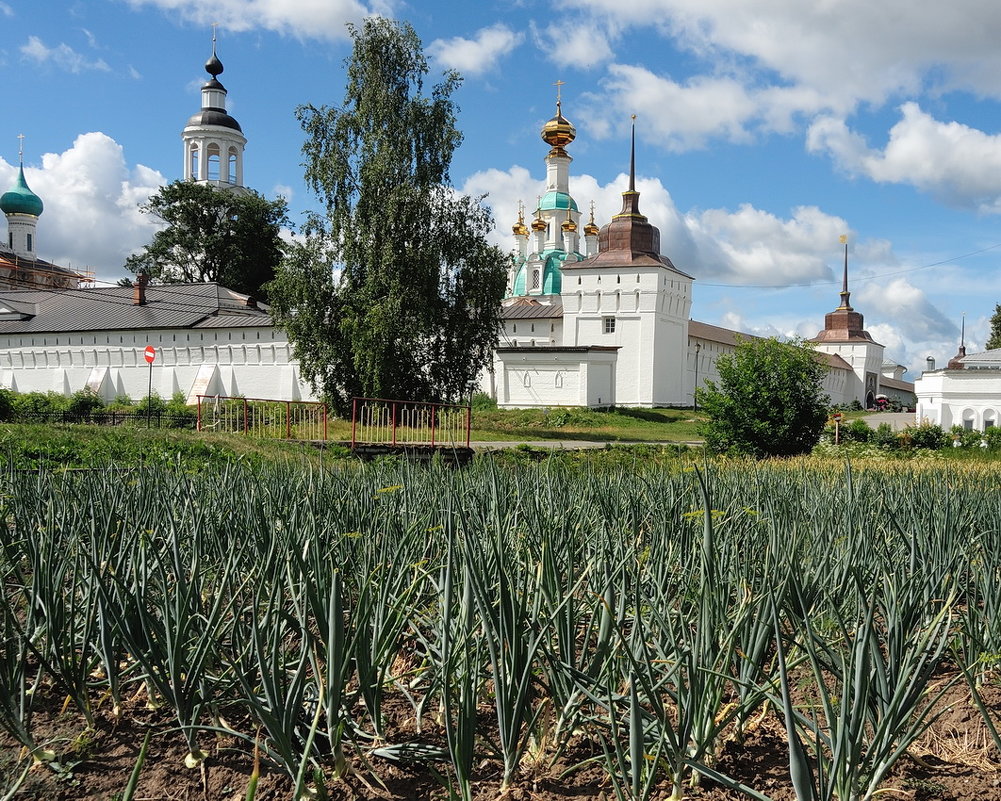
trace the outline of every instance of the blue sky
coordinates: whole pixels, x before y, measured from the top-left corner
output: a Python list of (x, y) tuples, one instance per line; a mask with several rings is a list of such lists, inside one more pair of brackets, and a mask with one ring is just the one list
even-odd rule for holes
[(554, 111), (555, 81), (563, 79), (563, 111), (577, 127), (570, 189), (583, 209), (593, 200), (599, 225), (617, 211), (626, 180), (629, 115), (637, 114), (637, 166), (642, 209), (662, 230), (662, 248), (678, 267), (695, 276), (693, 318), (754, 333), (813, 336), (838, 300), (842, 233), (849, 236), (853, 304), (889, 357), (909, 367), (912, 380), (929, 354), (941, 362), (955, 353), (964, 311), (969, 352), (982, 346), (995, 303), (1001, 302), (1001, 48), (1001, 6), (994, 0), (955, 0), (949, 5), (922, 0), (632, 0), (565, 0), (556, 4), (509, 0), (464, 3), (388, 0), (0, 0), (5, 113), (0, 132), (0, 187), (13, 182), (22, 132), (27, 180), (47, 205), (37, 231), (39, 256), (117, 279), (126, 256), (149, 240), (154, 229), (137, 204), (182, 172), (180, 130), (196, 109), (214, 21), (231, 110), (248, 135), (244, 182), (268, 196), (288, 196), (294, 221), (316, 204), (300, 178), (302, 134), (293, 114), (297, 104), (338, 104), (343, 96), (343, 62), (350, 49), (344, 24), (374, 13), (409, 21), (423, 39), (434, 74), (455, 67), (466, 78), (456, 97), (465, 141), (453, 164), (452, 180), (463, 192), (486, 194), (496, 216), (495, 242), (509, 248), (519, 198), (530, 206), (543, 184), (545, 147), (538, 130)]

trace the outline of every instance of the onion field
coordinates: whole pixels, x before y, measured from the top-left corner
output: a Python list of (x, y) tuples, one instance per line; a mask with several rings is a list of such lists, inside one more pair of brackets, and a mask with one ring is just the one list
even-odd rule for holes
[(678, 461), (675, 466), (548, 463), (518, 466), (481, 458), (464, 470), (390, 463), (322, 468), (288, 464), (260, 468), (235, 462), (220, 473), (181, 464), (59, 473), (7, 471), (2, 477), (0, 557), (0, 799), (145, 798), (274, 799), (340, 798), (541, 799), (739, 799), (1000, 798), (998, 662), (1001, 658), (1001, 471), (989, 465), (950, 467), (909, 462), (849, 465), (808, 459), (774, 463)]

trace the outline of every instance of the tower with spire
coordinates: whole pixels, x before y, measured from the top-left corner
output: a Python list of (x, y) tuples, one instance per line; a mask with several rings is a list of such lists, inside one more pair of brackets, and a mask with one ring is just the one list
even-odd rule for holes
[(183, 175), (185, 180), (231, 189), (235, 191), (244, 191), (243, 159), (244, 149), (247, 141), (238, 122), (226, 110), (227, 91), (217, 77), (225, 70), (216, 53), (216, 36), (213, 30), (212, 53), (204, 67), (210, 78), (201, 87), (201, 110), (191, 116), (182, 132), (184, 159)]
[(597, 252), (589, 257), (563, 266), (563, 321), (565, 337), (574, 336), (574, 344), (608, 345), (619, 348), (615, 368), (615, 404), (635, 406), (656, 406), (683, 405), (685, 398), (685, 360), (693, 278), (679, 269), (661, 251), (660, 232), (640, 210), (636, 181), (634, 116), (631, 133), (628, 189), (622, 193), (622, 210), (597, 232), (586, 228), (586, 236), (596, 235)]
[(839, 306), (825, 316), (825, 326), (812, 341), (818, 351), (839, 356), (850, 365), (854, 374), (853, 386), (846, 389), (846, 396), (856, 399), (866, 408), (872, 407), (879, 392), (880, 377), (884, 359), (884, 346), (876, 342), (865, 328), (863, 315), (851, 306), (848, 278), (848, 243), (846, 235), (840, 239), (844, 247), (843, 279)]
[(579, 250), (578, 227), (581, 215), (576, 202), (569, 192), (569, 166), (573, 159), (565, 150), (575, 139), (576, 131), (572, 123), (563, 115), (560, 90), (563, 81), (557, 81), (556, 114), (542, 126), (541, 138), (551, 147), (546, 157), (546, 192), (539, 197), (531, 225), (531, 235), (525, 223), (523, 210), (519, 208), (519, 219), (512, 228), (516, 243), (515, 262), (509, 274), (508, 296), (518, 297), (560, 294), (562, 285), (562, 268), (564, 264), (573, 263), (586, 257)]

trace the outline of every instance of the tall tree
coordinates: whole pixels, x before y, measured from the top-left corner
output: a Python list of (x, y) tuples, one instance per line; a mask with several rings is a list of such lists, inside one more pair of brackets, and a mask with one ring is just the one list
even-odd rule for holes
[(715, 362), (720, 382), (705, 381), (705, 386), (696, 390), (699, 408), (710, 417), (702, 429), (708, 449), (718, 453), (732, 452), (758, 457), (795, 455), (807, 452), (818, 442), (825, 422), (828, 399), (821, 389), (825, 370), (814, 351), (800, 343), (786, 343), (773, 339), (748, 338), (738, 341), (733, 353), (721, 355)]
[(347, 61), (347, 88), (340, 108), (301, 106), (296, 113), (305, 132), (305, 179), (325, 205), (326, 215), (311, 217), (271, 286), (272, 312), (277, 323), (287, 331), (304, 377), (338, 409), (345, 410), (353, 396), (435, 401), (465, 397), (497, 342), (507, 258), (485, 239), (493, 221), (478, 200), (457, 194), (448, 181), (452, 155), (461, 141), (451, 97), (461, 80), (451, 71), (425, 95), (422, 88), (429, 70), (419, 38), (408, 24), (372, 17), (359, 28), (350, 27), (354, 50)]
[(996, 304), (995, 311), (990, 320), (990, 335), (984, 348), (988, 350), (1001, 348), (1001, 304)]
[(269, 200), (250, 190), (241, 193), (192, 182), (177, 181), (162, 188), (140, 207), (141, 211), (158, 219), (164, 226), (144, 249), (128, 258), (124, 267), (134, 274), (144, 269), (152, 281), (166, 283), (217, 282), (236, 291), (266, 299), (265, 284), (274, 278), (276, 268), (283, 255), (285, 246), (280, 230), (289, 225), (286, 201), (282, 198)]

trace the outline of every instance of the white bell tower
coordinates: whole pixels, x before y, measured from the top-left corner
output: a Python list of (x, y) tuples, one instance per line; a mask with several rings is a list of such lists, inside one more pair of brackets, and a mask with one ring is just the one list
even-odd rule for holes
[(192, 181), (237, 191), (244, 191), (243, 156), (246, 139), (238, 122), (226, 112), (227, 91), (218, 79), (224, 68), (216, 53), (216, 37), (213, 31), (212, 55), (204, 66), (211, 78), (201, 87), (202, 109), (190, 118), (182, 133), (184, 156), (183, 176), (185, 181)]

